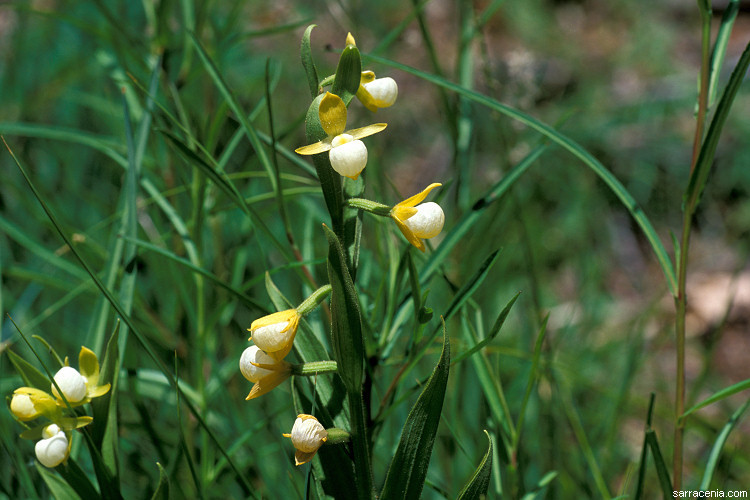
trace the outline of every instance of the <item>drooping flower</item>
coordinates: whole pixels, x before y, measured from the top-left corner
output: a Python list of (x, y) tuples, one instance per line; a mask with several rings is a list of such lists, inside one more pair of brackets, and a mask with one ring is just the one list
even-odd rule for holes
[(419, 193), (395, 205), (391, 210), (391, 215), (400, 230), (409, 242), (423, 252), (425, 251), (425, 246), (422, 240), (431, 238), (439, 234), (444, 224), (444, 214), (440, 206), (433, 202), (421, 203), (433, 188), (441, 186), (441, 183), (433, 183)]
[(361, 139), (379, 132), (385, 129), (387, 125), (383, 123), (372, 124), (361, 128), (346, 130), (347, 112), (346, 105), (340, 97), (327, 91), (319, 105), (318, 111), (321, 124), (327, 135), (324, 139), (313, 144), (301, 147), (294, 150), (299, 154), (308, 156), (329, 151), (329, 160), (333, 169), (339, 174), (356, 180), (367, 164), (367, 149)]
[(378, 109), (392, 106), (395, 102), (398, 96), (398, 85), (392, 77), (376, 78), (374, 72), (368, 70), (361, 73), (360, 87), (357, 91), (356, 96), (365, 107), (374, 113)]
[(252, 333), (250, 339), (263, 351), (276, 361), (281, 361), (291, 351), (300, 318), (300, 315), (296, 309), (291, 309), (271, 314), (258, 319), (253, 322), (248, 330)]
[(29, 421), (44, 415), (51, 420), (59, 413), (55, 399), (47, 393), (41, 390), (30, 387), (21, 387), (15, 390), (11, 402), (10, 409), (13, 415), (20, 421)]
[(42, 439), (35, 444), (35, 454), (40, 463), (46, 467), (51, 468), (58, 466), (66, 460), (70, 451), (70, 442), (65, 432), (58, 425), (53, 423), (45, 427), (42, 433)]
[[(62, 366), (54, 376), (54, 380), (62, 393), (69, 403), (75, 404), (83, 401), (87, 394), (86, 381), (82, 375), (75, 369), (69, 366)], [(57, 399), (62, 399), (55, 384), (51, 384), (52, 393)]]
[(36, 409), (36, 408), (28, 394), (20, 393), (14, 393), (10, 405), (10, 409), (13, 415), (20, 421), (28, 421), (36, 418), (42, 414)]
[(328, 438), (328, 433), (324, 427), (318, 421), (314, 416), (305, 414), (299, 414), (292, 428), (291, 434), (283, 434), (283, 436), (291, 438), (292, 443), (296, 450), (295, 455), (295, 464), (298, 466), (309, 462), (315, 455), (320, 447)]
[(277, 361), (273, 358), (261, 350), (256, 344), (249, 347), (242, 353), (239, 364), (242, 375), (249, 381), (255, 383), (245, 400), (249, 400), (258, 397), (268, 392), (280, 384), (291, 375), (291, 365), (283, 361)]
[[(79, 356), (79, 367), (81, 372), (69, 366), (64, 366), (55, 374), (54, 379), (68, 402), (74, 406), (86, 403), (93, 398), (106, 394), (110, 388), (110, 384), (98, 385), (99, 379), (99, 364), (96, 355), (86, 347), (82, 347)], [(55, 384), (51, 384), (52, 393), (58, 400), (58, 405), (65, 406)]]

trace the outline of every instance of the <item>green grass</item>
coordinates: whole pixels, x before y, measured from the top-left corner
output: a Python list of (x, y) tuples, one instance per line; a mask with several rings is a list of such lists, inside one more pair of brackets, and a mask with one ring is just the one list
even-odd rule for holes
[[(363, 497), (371, 485), (395, 496), (400, 487), (426, 498), (472, 497), (486, 487), (490, 498), (658, 497), (676, 480), (672, 460), (676, 442), (683, 441), (682, 489), (744, 490), (750, 482), (745, 414), (749, 373), (725, 361), (721, 353), (748, 349), (741, 333), (746, 307), (738, 292), (734, 309), (700, 324), (692, 277), (745, 274), (750, 183), (747, 171), (748, 86), (741, 80), (750, 59), (736, 4), (713, 15), (714, 39), (700, 32), (709, 12), (692, 4), (668, 8), (645, 2), (395, 2), (181, 2), (6, 3), (0, 6), (0, 131), (4, 139), (0, 193), (0, 391), (8, 400), (33, 370), (55, 372), (59, 363), (37, 336), (74, 366), (82, 344), (108, 360), (112, 405), (84, 406), (95, 422), (74, 437), (70, 466), (44, 470), (34, 459), (34, 441), (19, 438), (24, 426), (0, 410), (0, 498), (61, 498), (95, 489), (108, 498), (267, 498), (344, 497), (356, 490)], [(362, 180), (336, 192), (338, 177), (317, 177), (321, 166), (293, 152), (308, 141), (304, 125), (313, 81), (300, 62), (300, 43), (309, 24), (309, 46), (320, 80), (335, 73), (347, 30), (355, 36), (364, 68), (399, 81), (399, 101), (374, 115), (353, 100), (347, 128), (387, 121), (386, 131), (365, 139), (370, 155)], [(302, 320), (291, 362), (341, 358), (338, 375), (297, 376), (262, 397), (245, 401), (250, 386), (237, 369), (252, 320), (296, 305), (330, 281), (334, 298)], [(410, 247), (391, 220), (346, 208), (332, 218), (327, 207), (354, 196), (393, 205), (436, 181), (444, 185), (429, 196), (445, 209), (446, 225), (424, 254)], [(289, 433), (297, 413), (313, 413), (328, 424), (354, 431), (351, 444), (323, 447), (311, 465), (295, 467)], [(686, 316), (684, 418), (675, 415), (676, 359)], [(692, 154), (697, 115), (706, 117), (698, 135), (704, 146)], [(361, 220), (361, 240), (346, 228), (342, 221)], [(686, 286), (685, 311), (672, 298)], [(695, 90), (703, 63), (703, 93)], [(334, 88), (343, 91), (344, 67)]]

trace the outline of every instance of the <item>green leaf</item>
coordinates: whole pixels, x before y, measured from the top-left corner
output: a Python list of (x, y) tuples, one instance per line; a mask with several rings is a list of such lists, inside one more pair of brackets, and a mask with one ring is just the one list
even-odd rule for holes
[(724, 61), (729, 40), (733, 26), (739, 11), (739, 0), (730, 0), (726, 7), (723, 14), (712, 53), (711, 58), (709, 85), (709, 99), (708, 106), (712, 107), (717, 95), (718, 83)]
[(24, 359), (9, 349), (6, 351), (11, 362), (22, 379), (25, 385), (48, 392), (51, 390), (50, 386), (51, 384), (49, 378), (35, 367)]
[(435, 438), (440, 420), (450, 366), (450, 342), (443, 323), (443, 331), (444, 335), (443, 350), (439, 361), (420, 396), (408, 416), (403, 428), (397, 450), (389, 467), (381, 496), (384, 500), (397, 499), (415, 499), (420, 497), (424, 484)]
[(719, 401), (744, 390), (750, 389), (750, 379), (748, 379), (735, 384), (734, 384), (719, 391), (685, 411), (679, 418), (682, 420), (694, 412), (706, 406)]
[(266, 270), (265, 277), (265, 285), (267, 293), (277, 311), (282, 311), (294, 308), (294, 305), (286, 298), (275, 284), (271, 278), (270, 273)]
[(646, 441), (651, 451), (655, 464), (658, 478), (664, 498), (672, 498), (673, 490), (667, 465), (661, 453), (657, 438), (654, 429), (650, 429), (646, 431)]
[(726, 87), (712, 119), (705, 138), (702, 144), (696, 164), (691, 174), (685, 197), (685, 204), (684, 209), (688, 215), (695, 211), (712, 166), (715, 153), (721, 133), (735, 98), (750, 64), (750, 43), (748, 43), (735, 68)]
[(484, 430), (490, 443), (487, 451), (471, 478), (458, 495), (458, 500), (477, 500), (486, 497), (490, 481), (492, 466), (492, 458), (493, 444), (492, 439), (488, 432)]
[[(67, 475), (62, 474), (58, 475), (37, 463), (36, 466), (38, 473), (50, 491), (52, 497), (59, 500), (73, 500), (82, 498), (67, 480)], [(94, 490), (92, 485), (90, 492), (96, 495), (88, 498), (98, 498), (98, 493)], [(61, 469), (66, 466), (60, 466)]]
[(328, 275), (331, 288), (331, 305), (332, 321), (331, 340), (334, 356), (339, 365), (339, 373), (350, 395), (360, 393), (362, 385), (365, 354), (358, 297), (348, 270), (344, 253), (339, 240), (330, 228), (323, 226), (329, 244), (328, 265)]
[(458, 363), (477, 352), (492, 341), (499, 333), (512, 307), (522, 292), (517, 292), (501, 311), (488, 335), (481, 341), (477, 343), (471, 348), (453, 360), (452, 364)]
[(731, 432), (737, 424), (743, 414), (750, 405), (750, 398), (742, 406), (735, 411), (727, 423), (722, 429), (711, 450), (701, 482), (700, 487), (701, 490), (709, 490), (713, 474), (718, 464), (722, 449), (728, 438)]
[(167, 476), (166, 472), (161, 464), (158, 461), (156, 464), (159, 470), (159, 482), (151, 498), (153, 500), (169, 500), (170, 485), (168, 476)]
[(301, 58), (302, 64), (305, 70), (311, 95), (313, 99), (318, 95), (319, 79), (312, 54), (311, 45), (311, 32), (317, 25), (313, 24), (308, 26), (303, 35), (301, 45)]
[(352, 45), (348, 45), (342, 52), (338, 64), (331, 92), (339, 96), (344, 102), (348, 106), (355, 95), (359, 87), (361, 78), (361, 58), (360, 53), (356, 46)]
[(100, 368), (99, 384), (102, 385), (107, 383), (111, 384), (110, 391), (98, 398), (93, 399), (91, 403), (94, 421), (91, 431), (91, 435), (94, 442), (101, 451), (101, 458), (109, 473), (116, 481), (119, 477), (119, 434), (117, 408), (119, 353), (119, 337), (120, 321), (118, 320), (114, 330), (108, 342)]

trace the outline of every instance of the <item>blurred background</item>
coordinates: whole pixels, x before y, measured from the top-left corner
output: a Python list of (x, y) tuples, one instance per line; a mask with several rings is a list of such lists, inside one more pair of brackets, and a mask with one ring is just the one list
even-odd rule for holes
[[(319, 282), (325, 282), (326, 241), (319, 227), (328, 217), (310, 163), (290, 153), (305, 142), (303, 117), (311, 101), (298, 51), (305, 26), (315, 23), (311, 43), (321, 77), (333, 73), (347, 33), (353, 33), (368, 68), (399, 83), (399, 101), (374, 115), (360, 106), (350, 107), (349, 128), (385, 120), (389, 129), (370, 140), (365, 197), (391, 205), (437, 181), (445, 184), (438, 197), (446, 213), (446, 227), (433, 246), (512, 168), (545, 141), (541, 135), (509, 118), (416, 76), (367, 59), (368, 53), (450, 80), (531, 115), (581, 144), (614, 174), (642, 207), (670, 253), (682, 221), (681, 201), (689, 176), (700, 56), (700, 25), (695, 2), (532, 0), (524, 2), (449, 0), (415, 1), (75, 1), (0, 2), (0, 131), (83, 256), (120, 297), (130, 297), (132, 316), (158, 354), (196, 393), (205, 417), (262, 498), (296, 498), (304, 492), (304, 474), (292, 466), (290, 446), (279, 435), (289, 429), (294, 417), (288, 392), (279, 391), (252, 402), (243, 401), (249, 387), (236, 368), (251, 322), (272, 307), (265, 285), (265, 271), (294, 304), (310, 293), (297, 264), (271, 242), (287, 240), (269, 178), (189, 36), (193, 32), (258, 131), (268, 153), (274, 136), (289, 222), (304, 265)], [(496, 433), (499, 424), (481, 374), (502, 385), (512, 413), (517, 415), (528, 380), (534, 341), (547, 315), (547, 330), (538, 379), (528, 409), (517, 464), (524, 479), (517, 492), (549, 498), (596, 497), (631, 493), (642, 446), (649, 394), (657, 394), (653, 424), (668, 464), (671, 460), (674, 383), (674, 303), (652, 250), (625, 208), (596, 174), (564, 150), (551, 146), (503, 196), (488, 205), (430, 283), (427, 304), (439, 317), (456, 293), (495, 249), (502, 253), (463, 313), (447, 324), (456, 355), (470, 347), (467, 327), (482, 337), (514, 293), (522, 292), (499, 336), (480, 355), (454, 366), (424, 498), (453, 498), (487, 448), (482, 428)], [(750, 376), (750, 274), (747, 266), (750, 219), (750, 91), (743, 85), (717, 149), (716, 163), (701, 203), (690, 248), (687, 364), (689, 405)], [(74, 360), (82, 343), (100, 354), (117, 318), (52, 227), (6, 150), (0, 157), (0, 245), (2, 346), (36, 363), (10, 319), (28, 336), (39, 335)], [(166, 382), (130, 337), (119, 403), (123, 493), (127, 498), (149, 497), (158, 480), (157, 460), (176, 478), (189, 478), (177, 433), (179, 407)], [(406, 292), (409, 285), (393, 276), (405, 245), (387, 221), (366, 216), (358, 287), (374, 339), (391, 309), (381, 299), (384, 275)], [(743, 392), (691, 416), (685, 441), (686, 485), (697, 485), (719, 431), (748, 396)], [(188, 442), (214, 497), (241, 495), (233, 475), (187, 414), (181, 415)], [(33, 462), (33, 445), (16, 437), (21, 427), (1, 411), (0, 494), (10, 498), (22, 491), (16, 468)], [(718, 490), (743, 489), (750, 483), (747, 423), (742, 421), (730, 436), (711, 485)], [(128, 161), (141, 157), (135, 259), (122, 260), (122, 222)], [(258, 216), (248, 217), (197, 167), (194, 155), (215, 158)], [(402, 404), (391, 414), (374, 453), (376, 484), (380, 484), (410, 404)], [(725, 82), (750, 37), (750, 5), (742, 3), (726, 55)], [(375, 404), (384, 396), (410, 342), (401, 336), (373, 389)], [(5, 355), (0, 357), (0, 389), (6, 397), (21, 383)], [(437, 344), (408, 383), (428, 376), (440, 352)], [(199, 267), (253, 299), (249, 303), (193, 270)], [(194, 494), (188, 481), (171, 487), (176, 498)], [(123, 284), (134, 267), (138, 271), (130, 295)], [(725, 5), (714, 3), (717, 24)], [(274, 127), (268, 122), (267, 86)], [(128, 146), (129, 133), (143, 149)], [(498, 469), (511, 459), (497, 455)]]

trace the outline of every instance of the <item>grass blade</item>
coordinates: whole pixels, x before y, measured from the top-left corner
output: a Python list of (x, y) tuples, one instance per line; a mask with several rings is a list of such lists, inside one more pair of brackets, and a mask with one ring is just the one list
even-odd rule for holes
[(676, 290), (676, 276), (672, 262), (653, 226), (639, 205), (625, 188), (604, 165), (578, 143), (544, 123), (527, 114), (513, 108), (480, 93), (463, 87), (438, 76), (381, 57), (365, 54), (364, 58), (398, 69), (423, 79), (438, 86), (452, 91), (497, 112), (501, 113), (524, 124), (540, 133), (575, 156), (600, 177), (618, 198), (639, 226), (650, 245), (664, 273), (670, 291), (674, 294)]
[(742, 415), (750, 405), (750, 398), (743, 405), (734, 412), (727, 423), (722, 429), (711, 450), (701, 482), (700, 487), (701, 490), (708, 490), (711, 484), (712, 479), (720, 458), (721, 452), (731, 432), (735, 427), (739, 421)]
[(704, 407), (719, 401), (744, 390), (750, 389), (750, 378), (741, 382), (732, 385), (717, 392), (711, 396), (693, 406), (684, 412), (679, 418), (682, 420), (694, 412)]

